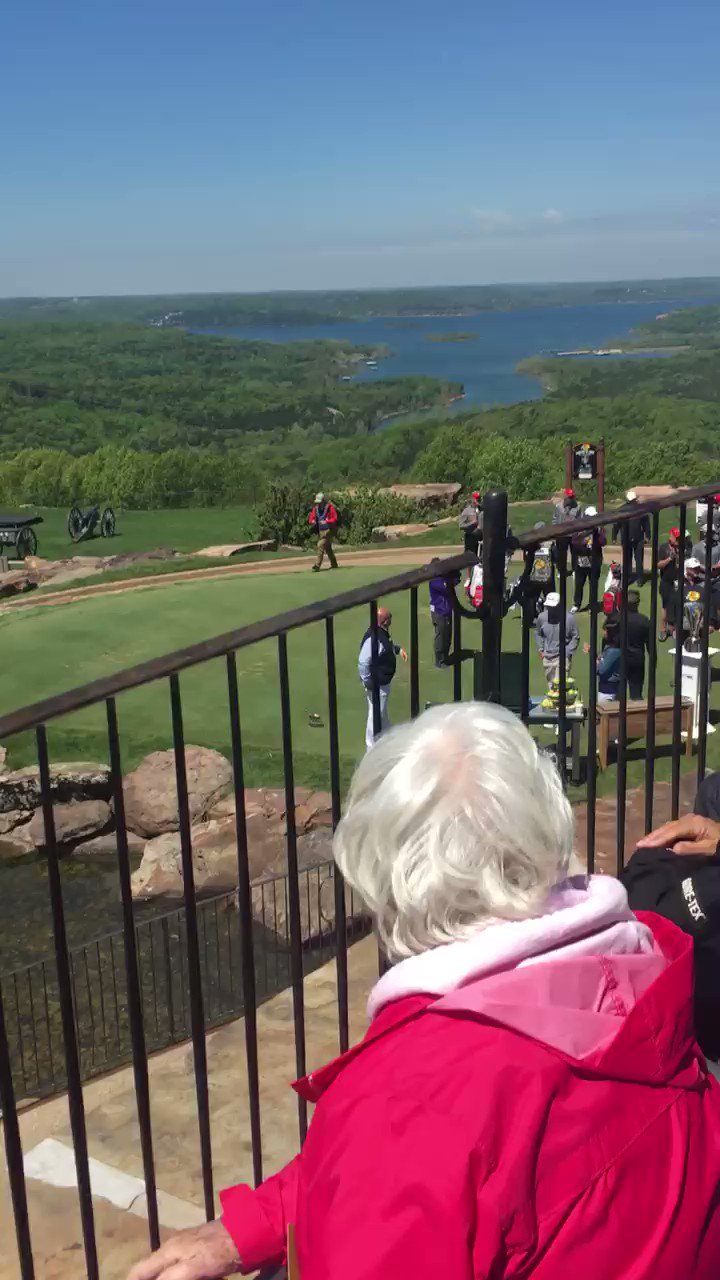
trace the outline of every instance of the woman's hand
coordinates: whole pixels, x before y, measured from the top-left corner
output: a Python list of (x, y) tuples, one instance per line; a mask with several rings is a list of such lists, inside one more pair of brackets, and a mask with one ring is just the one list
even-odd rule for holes
[(227, 1276), (239, 1272), (241, 1265), (235, 1244), (220, 1220), (178, 1233), (169, 1239), (160, 1249), (138, 1264), (129, 1272), (128, 1280), (223, 1280)]
[(714, 855), (720, 842), (720, 823), (696, 814), (690, 814), (666, 824), (638, 840), (638, 848), (649, 847), (669, 849), (678, 854), (703, 854)]

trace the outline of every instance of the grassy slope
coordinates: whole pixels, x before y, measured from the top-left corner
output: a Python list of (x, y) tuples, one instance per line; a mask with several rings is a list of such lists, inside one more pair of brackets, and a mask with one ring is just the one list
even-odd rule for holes
[(191, 552), (207, 546), (253, 539), (256, 535), (254, 512), (251, 507), (226, 508), (174, 509), (150, 511), (117, 511), (116, 536), (108, 540), (98, 537), (73, 545), (66, 531), (67, 509), (38, 508), (44, 524), (37, 526), (38, 552), (44, 558), (55, 559), (76, 555), (101, 556), (148, 550), (159, 547), (170, 547), (178, 551)]
[[(325, 576), (297, 575), (193, 583), (159, 588), (151, 597), (132, 593), (74, 604), (60, 610), (7, 613), (0, 617), (0, 712), (49, 695), (167, 651), (172, 645), (184, 645), (324, 596), (333, 588), (337, 591), (378, 580), (382, 573), (376, 567), (343, 569), (329, 581)], [(249, 783), (281, 783), (282, 769), (276, 645), (270, 642), (238, 653), (241, 704)], [(327, 786), (327, 732), (309, 727), (309, 713), (327, 714), (323, 626), (290, 633), (289, 647), (297, 781)], [(346, 782), (362, 749), (366, 705), (357, 681), (356, 656), (368, 614), (363, 609), (337, 617), (336, 636), (343, 778)], [(218, 661), (182, 675), (186, 740), (229, 750), (224, 664)], [(131, 767), (146, 751), (171, 746), (168, 689), (154, 685), (120, 697), (119, 706), (125, 768)], [(105, 757), (104, 709), (93, 707), (51, 727), (50, 738), (54, 759)], [(450, 697), (451, 677), (432, 668), (432, 636), (424, 589), (421, 593), (421, 703), (443, 701)], [(506, 684), (509, 689), (518, 679), (520, 635), (517, 613), (505, 622)], [(397, 720), (409, 713), (408, 668), (399, 669), (390, 709)], [(670, 692), (672, 673), (668, 645), (659, 647), (658, 693)], [(402, 597), (396, 604), (395, 634), (398, 641), (408, 642), (408, 601)], [(27, 738), (9, 742), (12, 764), (33, 760), (33, 742)], [(641, 781), (644, 759), (642, 744), (633, 744), (629, 768), (630, 786)], [(480, 647), (480, 626), (468, 620), (463, 627), (464, 646)], [(533, 651), (530, 689), (539, 693), (544, 685), (540, 665)], [(586, 697), (588, 688), (587, 659), (581, 657), (575, 675)], [(710, 766), (720, 767), (720, 743), (717, 736), (708, 741)], [(669, 759), (663, 755), (658, 762), (657, 777), (669, 777)], [(601, 777), (601, 792), (613, 788), (614, 769)], [(464, 691), (471, 695), (471, 662), (464, 665)], [(588, 617), (579, 615), (582, 638), (588, 638)], [(649, 612), (649, 590), (646, 586), (642, 608)]]

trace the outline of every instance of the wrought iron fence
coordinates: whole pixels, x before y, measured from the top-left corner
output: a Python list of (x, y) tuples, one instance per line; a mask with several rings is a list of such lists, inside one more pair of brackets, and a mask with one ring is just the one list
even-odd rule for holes
[[(66, 1089), (67, 1083), (60, 1016), (60, 996), (56, 960), (49, 958), (0, 976), (0, 992), (4, 1006), (9, 1054), (16, 1100), (35, 1099)], [(83, 1081), (131, 1061), (132, 1047), (123, 934), (119, 929), (69, 951), (75, 1031)], [(187, 964), (187, 927), (184, 906), (141, 922), (134, 930), (147, 1052), (155, 1052), (191, 1037)], [(240, 919), (236, 894), (232, 891), (197, 902), (201, 976), (206, 1026), (211, 1028), (244, 1014)], [(258, 1006), (290, 985), (289, 893), (287, 876), (273, 876), (252, 883), (253, 915), (251, 927)], [(303, 914), (303, 967), (305, 975), (333, 958), (337, 950), (334, 922), (334, 864), (324, 863), (298, 873)], [(371, 925), (356, 898), (346, 893), (348, 942), (366, 934)]]
[[(304, 976), (310, 963), (303, 942), (288, 648), (288, 633), (315, 624), (324, 624), (328, 725), (327, 746), (333, 825), (340, 820), (342, 806), (334, 619), (351, 608), (369, 607), (372, 648), (377, 653), (377, 601), (402, 592), (409, 603), (410, 716), (421, 709), (418, 610), (418, 588), (434, 577), (472, 568), (477, 559), (468, 552), (259, 622), (0, 717), (0, 739), (5, 743), (18, 733), (32, 731), (36, 741), (55, 948), (58, 1018), (76, 1164), (87, 1280), (97, 1280), (99, 1270), (83, 1099), (83, 1034), (77, 1014), (85, 967), (68, 951), (60, 862), (55, 834), (47, 726), (59, 718), (97, 704), (104, 705), (117, 837), (117, 868), (122, 902), (125, 1027), (132, 1058), (151, 1245), (159, 1240), (147, 1056), (167, 1016), (147, 986), (147, 968), (133, 915), (117, 699), (128, 691), (166, 681), (171, 712), (184, 890), (182, 942), (183, 983), (171, 988), (174, 1014), (192, 1041), (204, 1199), (208, 1219), (214, 1214), (214, 1186), (205, 1035), (215, 1013), (207, 977), (218, 957), (205, 949), (204, 909), (196, 900), (181, 688), (181, 673), (214, 659), (225, 661), (237, 837), (237, 931), (230, 965), (245, 1018), (244, 1023), (254, 1178), (259, 1182), (263, 1171), (256, 1010), (267, 984), (254, 936), (245, 800), (245, 773), (236, 652), (270, 640), (277, 645), (277, 693), (280, 707), (286, 816), (287, 954), (283, 959), (292, 992), (297, 1075), (305, 1074)], [(534, 603), (521, 584), (532, 555), (543, 542), (551, 542), (561, 604), (557, 704), (549, 719), (558, 730), (554, 748), (560, 772), (566, 777), (568, 731), (577, 718), (568, 697), (566, 604), (574, 541), (581, 532), (591, 537), (586, 770), (588, 866), (595, 866), (598, 780), (596, 667), (600, 613), (600, 530), (619, 526), (622, 564), (618, 601), (621, 659), (618, 685), (615, 778), (616, 864), (622, 866), (626, 813), (629, 699), (628, 592), (631, 576), (630, 522), (648, 514), (652, 522), (650, 545), (651, 627), (647, 643), (648, 696), (645, 711), (644, 813), (646, 829), (652, 824), (656, 759), (657, 655), (656, 633), (660, 514), (675, 507), (680, 534), (675, 595), (679, 639), (683, 639), (685, 535), (689, 503), (708, 499), (702, 624), (698, 633), (697, 778), (705, 776), (709, 695), (709, 636), (715, 601), (713, 499), (720, 482), (635, 507), (534, 530), (511, 543), (525, 561), (519, 592), (522, 614), (520, 651), (515, 663), (519, 690), (510, 688), (506, 668), (511, 646), (502, 642), (506, 616), (507, 494), (491, 493), (484, 499), (483, 604), (475, 611), (459, 600), (455, 609), (453, 699), (463, 698), (463, 664), (471, 658), (474, 670), (472, 696), (511, 703), (528, 723), (535, 724), (530, 689)], [(0, 1099), (21, 1279), (32, 1280), (34, 1270), (17, 1105), (17, 1082), (10, 1064), (14, 994), (4, 983), (0, 1003)], [(338, 873), (333, 878), (339, 1049), (348, 1045), (348, 924), (344, 886)], [(678, 813), (683, 742), (683, 645), (678, 643), (673, 666), (671, 773), (672, 811)], [(304, 1140), (307, 1124), (306, 1105), (298, 1098), (299, 1138)], [(380, 728), (379, 692), (372, 688), (374, 729)], [(476, 623), (473, 651), (464, 651), (461, 638)], [(32, 1000), (44, 1008), (45, 991), (35, 986)], [(105, 1003), (105, 1028), (112, 1033), (114, 1015)], [(177, 1007), (181, 986), (186, 1005), (181, 1015)], [(155, 951), (164, 947), (161, 924)]]

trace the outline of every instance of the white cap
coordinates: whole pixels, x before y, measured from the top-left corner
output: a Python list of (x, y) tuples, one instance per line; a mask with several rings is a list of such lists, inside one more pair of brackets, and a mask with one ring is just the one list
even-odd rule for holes
[(315, 500), (314, 498), (315, 503), (320, 503), (324, 501), (325, 496), (322, 492), (316, 493)]
[(699, 569), (703, 568), (702, 562), (694, 557), (689, 557), (685, 562), (685, 569)]
[(593, 506), (588, 506), (585, 510), (585, 516), (597, 516), (597, 509)]
[(550, 608), (559, 606), (561, 602), (560, 594), (557, 592), (550, 592), (545, 599), (545, 605)]
[(631, 489), (626, 492), (626, 499), (629, 501), (633, 501), (637, 499), (637, 493), (635, 489)]

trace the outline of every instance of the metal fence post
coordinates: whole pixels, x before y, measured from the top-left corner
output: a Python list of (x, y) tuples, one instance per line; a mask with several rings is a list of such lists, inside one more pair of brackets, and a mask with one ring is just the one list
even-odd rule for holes
[(508, 506), (507, 493), (501, 490), (488, 492), (483, 499), (483, 612), (482, 635), (482, 676), (481, 695), (484, 700), (498, 702), (501, 696), (501, 635), (505, 580), (505, 563), (507, 532), (507, 514)]

